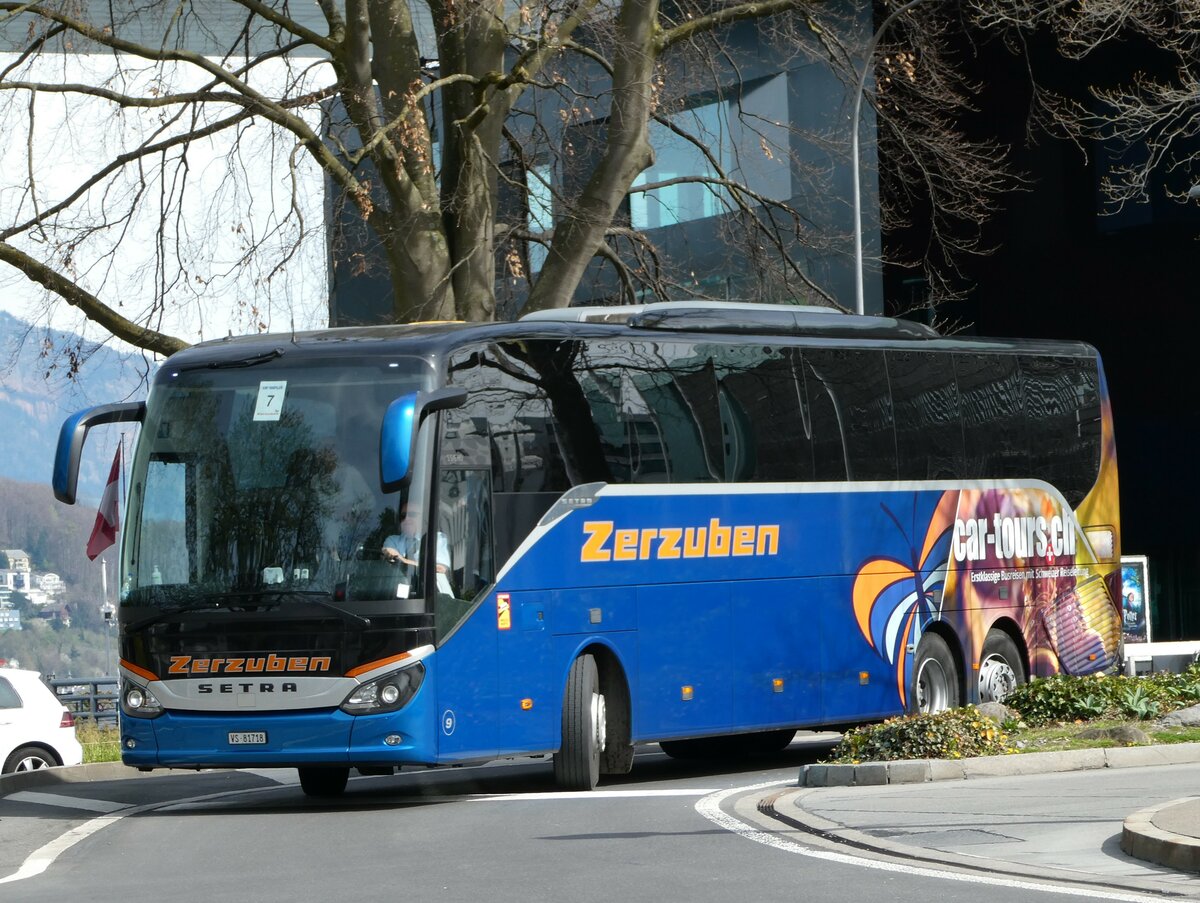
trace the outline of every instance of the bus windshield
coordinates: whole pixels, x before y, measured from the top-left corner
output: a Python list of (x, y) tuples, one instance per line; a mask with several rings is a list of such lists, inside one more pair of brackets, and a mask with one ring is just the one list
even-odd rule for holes
[[(358, 362), (309, 360), (291, 368), (281, 359), (244, 365), (165, 372), (159, 376), (149, 398), (142, 436), (130, 473), (129, 510), (122, 550), (124, 580), (120, 598), (129, 618), (159, 619), (162, 614), (210, 607), (263, 608), (304, 600), (354, 620), (355, 602), (417, 598), (420, 594), (417, 558), (399, 560), (394, 550), (413, 529), (402, 522), (422, 507), (422, 478), (412, 480), (413, 492), (383, 493), (380, 476), (380, 429), (384, 411), (393, 399), (431, 386), (431, 365), (417, 358), (362, 359)], [(427, 468), (423, 450), (413, 470)]]

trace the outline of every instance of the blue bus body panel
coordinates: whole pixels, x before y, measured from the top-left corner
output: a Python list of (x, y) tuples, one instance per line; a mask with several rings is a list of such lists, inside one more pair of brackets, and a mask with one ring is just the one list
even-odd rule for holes
[[(563, 691), (572, 659), (590, 645), (604, 646), (615, 655), (630, 685), (634, 741), (877, 719), (900, 713), (906, 707), (913, 655), (923, 631), (939, 620), (959, 640), (967, 676), (989, 627), (1007, 617), (1025, 632), (1038, 629), (1024, 612), (1036, 598), (1068, 599), (1093, 563), (1082, 545), (1076, 554), (1013, 554), (1003, 543), (1027, 525), (1032, 542), (1034, 516), (1054, 514), (1073, 533), (1079, 530), (1062, 498), (1045, 483), (987, 484), (967, 489), (929, 483), (848, 485), (604, 487), (589, 506), (553, 511), (503, 569), (494, 591), (440, 649), (441, 760), (557, 748)], [(1093, 671), (1112, 663), (1111, 600), (1079, 621)], [(969, 558), (961, 561), (967, 521), (996, 534), (982, 539)]]
[(497, 723), (501, 706), (497, 699), (497, 636), (495, 616), (488, 617), (486, 600), (457, 629), (453, 635), (436, 653), (436, 668), (438, 672), (438, 715), (426, 728), (436, 730), (440, 762), (454, 762), (493, 758), (497, 753)]

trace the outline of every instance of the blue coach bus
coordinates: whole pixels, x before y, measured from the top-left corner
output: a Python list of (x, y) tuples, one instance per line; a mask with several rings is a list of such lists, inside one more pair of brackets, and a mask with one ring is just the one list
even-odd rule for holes
[(157, 371), (146, 403), (105, 405), (76, 414), (63, 425), (53, 483), (59, 500), (74, 502), (79, 455), (88, 429), (104, 423), (140, 421), (121, 540), (119, 620), (122, 760), (135, 768), (296, 767), (307, 794), (339, 795), (352, 768), (371, 775), (411, 765), (459, 764), (527, 754), (552, 754), (558, 785), (579, 790), (631, 769), (634, 745), (655, 742), (675, 757), (782, 749), (797, 731), (999, 698), (1028, 676), (1108, 670), (1120, 659), (1120, 557), (1116, 462), (1108, 397), (1098, 354), (1084, 343), (946, 338), (921, 325), (810, 308), (677, 303), (548, 312), (510, 323), (408, 325), (234, 338), (204, 343), (172, 356)]

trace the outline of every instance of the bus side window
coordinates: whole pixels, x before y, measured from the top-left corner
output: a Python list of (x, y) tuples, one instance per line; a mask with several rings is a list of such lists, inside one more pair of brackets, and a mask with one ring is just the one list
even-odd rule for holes
[(799, 359), (792, 349), (755, 348), (715, 348), (723, 436), (725, 445), (725, 479), (731, 481), (809, 481), (813, 479), (811, 427), (804, 401), (803, 382), (798, 367)]
[(896, 478), (896, 445), (892, 404), (883, 351), (836, 348), (806, 348), (803, 352), (805, 383), (812, 414), (815, 470), (817, 480), (884, 480)]
[(960, 395), (966, 464), (960, 478), (997, 479), (1037, 476), (1028, 472), (1028, 447), (1025, 397), (1021, 370), (1015, 357), (1011, 355), (962, 353), (954, 355), (956, 375)]
[(656, 471), (671, 482), (717, 482), (723, 473), (720, 420), (714, 371), (706, 351), (682, 342), (635, 343), (631, 356), (638, 366), (629, 368), (629, 378), (623, 387), (623, 407), (628, 413), (641, 415), (632, 420), (636, 440), (637, 482), (652, 482)]
[(434, 605), (436, 635), (439, 641), (450, 633), (468, 612), (479, 595), (490, 586), (494, 577), (492, 506), (492, 443), (487, 415), (469, 396), (468, 406), (442, 412), (439, 452), (440, 462), (436, 525), (438, 549), (434, 560), (439, 572), (435, 575), (436, 598)]
[(961, 468), (964, 454), (959, 398), (952, 356), (943, 352), (894, 350), (886, 352), (895, 414), (900, 479), (909, 480), (954, 478)]
[[(444, 412), (440, 453), (443, 469), (469, 469), (475, 482), (486, 480), (488, 533), (486, 551), (488, 566), (480, 572), (494, 570), (494, 562), (504, 563), (567, 486), (557, 447), (546, 444), (555, 438), (546, 401), (538, 395), (533, 374), (526, 378), (522, 362), (508, 359), (500, 348), (467, 348), (451, 359), (450, 382), (468, 389), (468, 402), (463, 408)], [(468, 587), (456, 584), (453, 589), (465, 595)], [(480, 514), (482, 501), (470, 509)], [(455, 568), (467, 568), (455, 560)], [(545, 455), (551, 458), (543, 467)]]
[[(449, 588), (452, 595), (465, 600), (472, 600), (490, 585), (494, 576), (494, 563), (492, 551), (491, 481), (489, 472), (482, 469), (442, 468), (439, 495), (438, 529), (446, 539), (450, 555)], [(439, 579), (444, 591), (445, 583)]]
[(1099, 469), (1100, 447), (1098, 430), (1082, 428), (1095, 422), (1099, 404), (1096, 372), (1093, 364), (1085, 359), (1044, 355), (1022, 355), (1019, 359), (1023, 378), (1028, 415), (1037, 426), (1037, 441), (1031, 441), (1029, 460), (1031, 475), (1045, 480), (1058, 488), (1072, 506), (1077, 505), (1096, 481)]

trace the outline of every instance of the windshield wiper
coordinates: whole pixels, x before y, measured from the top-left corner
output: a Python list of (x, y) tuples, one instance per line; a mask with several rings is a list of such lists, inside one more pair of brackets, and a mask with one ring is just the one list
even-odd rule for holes
[(125, 630), (135, 632), (165, 620), (175, 615), (190, 612), (215, 609), (220, 607), (220, 603), (214, 599), (202, 602), (192, 603), (164, 608), (151, 615), (126, 626)]
[(245, 357), (195, 363), (185, 363), (178, 366), (182, 370), (247, 368), (271, 361), (283, 356), (284, 352), (283, 348), (277, 347), (265, 352)]
[(372, 627), (371, 620), (334, 604), (328, 600), (329, 593), (320, 591), (276, 590), (260, 589), (219, 593), (203, 602), (197, 602), (164, 608), (154, 614), (128, 625), (125, 629), (135, 632), (183, 613), (224, 609), (234, 609), (234, 605), (226, 604), (227, 600), (252, 600), (265, 606), (275, 607), (288, 599), (297, 599), (317, 605), (333, 612), (349, 623), (364, 629)]
[(370, 628), (372, 624), (370, 619), (334, 604), (329, 599), (329, 593), (320, 591), (280, 590), (257, 590), (235, 591), (222, 594), (224, 598), (251, 599), (257, 602), (261, 600), (270, 604), (280, 604), (286, 600), (296, 599), (315, 604), (335, 613), (348, 623), (356, 624), (362, 629)]

